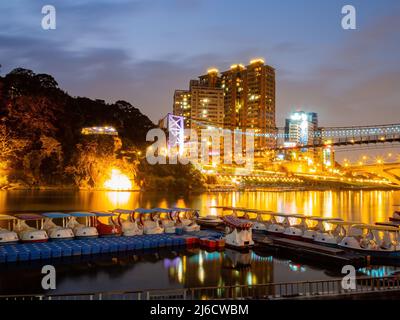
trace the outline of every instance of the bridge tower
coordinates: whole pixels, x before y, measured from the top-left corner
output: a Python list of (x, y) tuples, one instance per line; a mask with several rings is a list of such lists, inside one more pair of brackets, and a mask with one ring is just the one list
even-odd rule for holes
[(166, 117), (167, 122), (166, 127), (167, 125), (168, 135), (168, 151), (172, 150), (170, 149), (178, 148), (179, 155), (180, 154), (182, 154), (184, 150), (184, 117), (175, 115), (168, 113)]

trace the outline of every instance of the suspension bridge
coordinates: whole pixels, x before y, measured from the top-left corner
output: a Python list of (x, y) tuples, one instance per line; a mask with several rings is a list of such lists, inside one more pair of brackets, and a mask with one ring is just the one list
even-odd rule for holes
[[(400, 141), (400, 123), (391, 124), (356, 126), (326, 127), (318, 127), (318, 129), (310, 132), (306, 132), (308, 140), (307, 144), (293, 143), (289, 144), (284, 142), (290, 142), (292, 137), (282, 127), (274, 128), (272, 133), (263, 133), (255, 128), (243, 128), (232, 130), (223, 127), (223, 126), (204, 119), (189, 119), (193, 125), (198, 129), (202, 129), (218, 131), (221, 137), (228, 133), (239, 135), (252, 135), (255, 137), (264, 137), (275, 142), (273, 147), (261, 150), (254, 150), (258, 155), (258, 163), (264, 162), (262, 154), (266, 151), (273, 151), (280, 152), (285, 151), (308, 150), (316, 150), (320, 148), (335, 147), (335, 151), (353, 150), (356, 151), (365, 148), (385, 148), (384, 143), (387, 147), (391, 144), (398, 144)], [(390, 181), (395, 184), (400, 185), (400, 162), (384, 164), (383, 163), (346, 166), (346, 170), (357, 173), (373, 173)], [(171, 115), (167, 115), (167, 121), (169, 130), (169, 143), (175, 145), (179, 143), (183, 147), (184, 139), (184, 124), (186, 119), (182, 117)]]
[[(318, 131), (314, 132), (313, 144), (290, 146), (292, 147), (285, 147), (278, 143), (276, 148), (279, 150), (284, 149), (302, 149), (323, 147), (328, 145), (341, 147), (344, 146), (357, 146), (371, 144), (394, 143), (400, 142), (400, 124), (390, 124), (386, 125), (339, 127), (321, 127)], [(275, 136), (279, 139), (284, 140), (288, 139), (288, 135), (284, 133), (282, 134), (279, 133)]]
[[(222, 134), (228, 132), (245, 135), (252, 135), (255, 137), (263, 137), (275, 140), (275, 147), (268, 149), (277, 151), (284, 150), (298, 149), (319, 148), (325, 147), (328, 145), (341, 147), (350, 146), (359, 146), (371, 144), (396, 143), (400, 142), (400, 123), (396, 124), (373, 125), (363, 126), (335, 127), (320, 127), (314, 132), (307, 133), (310, 143), (306, 144), (298, 144), (291, 146), (287, 146), (283, 143), (290, 140), (290, 135), (285, 132), (285, 128), (280, 127), (273, 129), (274, 133), (259, 133), (245, 130), (252, 129), (261, 129), (259, 128), (243, 128), (232, 130), (224, 128), (214, 122), (205, 120), (191, 119), (191, 122), (203, 128), (217, 130)], [(184, 129), (183, 125), (185, 118), (171, 115), (167, 116), (171, 128), (170, 133), (170, 141), (183, 141)], [(177, 118), (182, 118), (180, 127), (176, 126)]]

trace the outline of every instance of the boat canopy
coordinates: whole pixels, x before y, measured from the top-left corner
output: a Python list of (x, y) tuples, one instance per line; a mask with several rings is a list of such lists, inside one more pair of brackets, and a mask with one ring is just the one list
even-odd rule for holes
[[(342, 219), (329, 217), (311, 216), (305, 216), (306, 219), (309, 220), (319, 221), (331, 223), (336, 223), (336, 221), (339, 225), (341, 222), (345, 222)], [(352, 222), (351, 224), (353, 224)]]
[(398, 223), (392, 222), (375, 222), (376, 225), (390, 226), (399, 228), (400, 226)]
[(398, 227), (389, 226), (379, 225), (362, 224), (352, 225), (353, 228), (362, 229), (374, 230), (381, 231), (399, 232), (400, 231)]
[(244, 209), (238, 209), (237, 211), (247, 212), (251, 213), (260, 214), (270, 214), (274, 212), (269, 210), (254, 209), (248, 208), (250, 209), (246, 209), (242, 208)]
[(258, 213), (262, 215), (267, 215), (275, 217), (296, 218), (305, 218), (307, 217), (301, 214), (293, 213), (281, 213), (270, 211), (263, 211)]
[(91, 212), (95, 214), (95, 216), (100, 217), (112, 217), (116, 216), (116, 214), (111, 212)]
[(15, 216), (1, 214), (0, 217), (0, 221), (11, 220), (15, 220), (18, 218), (14, 217)]
[(14, 216), (21, 220), (42, 220), (43, 218), (43, 216), (37, 214), (28, 213), (24, 214), (17, 214)]
[(199, 211), (200, 210), (189, 208), (182, 208), (178, 207), (177, 207), (170, 208), (174, 211), (187, 212), (195, 211)]
[(272, 216), (288, 217), (291, 218), (306, 218), (305, 216), (301, 214), (291, 213), (284, 213), (270, 212), (272, 213), (267, 213), (270, 214)]
[(326, 223), (338, 225), (346, 226), (363, 225), (363, 223), (359, 221), (345, 221), (337, 219), (330, 219), (324, 222), (326, 222)]
[(231, 227), (241, 229), (249, 229), (251, 228), (253, 224), (251, 222), (245, 221), (241, 219), (235, 217), (231, 215), (229, 216), (223, 216), (222, 219), (224, 222), (226, 224)]
[(73, 212), (69, 213), (70, 216), (77, 217), (91, 217), (95, 216), (95, 214), (90, 212)]
[(156, 212), (170, 213), (176, 211), (177, 211), (177, 210), (170, 208), (154, 208), (153, 210)]
[(231, 210), (240, 211), (247, 210), (247, 208), (240, 207), (224, 206), (211, 206), (210, 208), (218, 209), (227, 210)]
[(135, 212), (135, 210), (127, 209), (116, 209), (111, 211), (114, 213), (121, 214), (131, 214)]
[(70, 217), (70, 215), (65, 213), (57, 212), (50, 212), (46, 213), (42, 213), (42, 217), (43, 216), (47, 218), (65, 218)]
[(142, 208), (138, 208), (134, 210), (134, 212), (142, 214), (146, 214), (155, 213), (158, 212), (153, 209), (146, 209)]

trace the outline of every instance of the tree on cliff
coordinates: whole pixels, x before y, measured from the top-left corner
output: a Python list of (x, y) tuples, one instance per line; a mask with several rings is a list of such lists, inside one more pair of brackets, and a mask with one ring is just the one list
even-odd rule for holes
[[(126, 156), (123, 157), (117, 149), (123, 148), (129, 153), (140, 151), (144, 153), (147, 143), (145, 138), (148, 130), (155, 127), (151, 120), (129, 102), (120, 100), (112, 104), (83, 97), (72, 97), (59, 88), (57, 81), (49, 74), (36, 74), (30, 69), (16, 68), (0, 80), (0, 160), (7, 163), (7, 180), (24, 182), (29, 186), (64, 184), (93, 187), (101, 184), (101, 177), (112, 166), (123, 167), (130, 177), (136, 176), (135, 163)], [(171, 186), (190, 189), (201, 183), (202, 178), (189, 166), (168, 166), (168, 168), (153, 168), (145, 164), (142, 168), (143, 185), (152, 187), (151, 178), (169, 180), (176, 178)], [(82, 137), (81, 129), (86, 126), (115, 126), (121, 139), (118, 146), (112, 145), (105, 147), (107, 143), (99, 142), (105, 137), (99, 137), (99, 141), (95, 142)]]

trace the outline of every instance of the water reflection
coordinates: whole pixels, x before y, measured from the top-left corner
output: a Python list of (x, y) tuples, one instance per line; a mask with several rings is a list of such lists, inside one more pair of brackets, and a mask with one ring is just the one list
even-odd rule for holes
[[(162, 289), (208, 287), (219, 287), (233, 285), (250, 285), (311, 280), (323, 280), (341, 277), (340, 268), (327, 271), (304, 263), (300, 261), (274, 257), (268, 254), (262, 254), (257, 252), (242, 253), (231, 250), (210, 252), (196, 248), (190, 249), (175, 249), (109, 256), (99, 256), (94, 260), (87, 260), (83, 257), (54, 260), (50, 262), (32, 262), (21, 264), (12, 264), (0, 265), (0, 294), (37, 293), (42, 292), (41, 285), (42, 276), (41, 271), (42, 265), (50, 263), (57, 268), (57, 289), (51, 293), (68, 293), (110, 291), (131, 291), (151, 289)], [(399, 268), (384, 266), (375, 266), (359, 269), (359, 274), (376, 277), (390, 275)], [(220, 289), (219, 294), (223, 297), (224, 292)]]
[(61, 210), (65, 211), (84, 210), (110, 210), (118, 207), (122, 208), (188, 206), (200, 209), (202, 214), (217, 214), (217, 210), (209, 208), (216, 205), (239, 206), (285, 212), (331, 217), (338, 217), (348, 220), (356, 220), (368, 223), (387, 220), (392, 213), (394, 204), (400, 203), (400, 191), (334, 191), (252, 192), (227, 192), (184, 195), (169, 193), (114, 192), (100, 191), (0, 191), (0, 212), (7, 213), (24, 211), (37, 212)]

